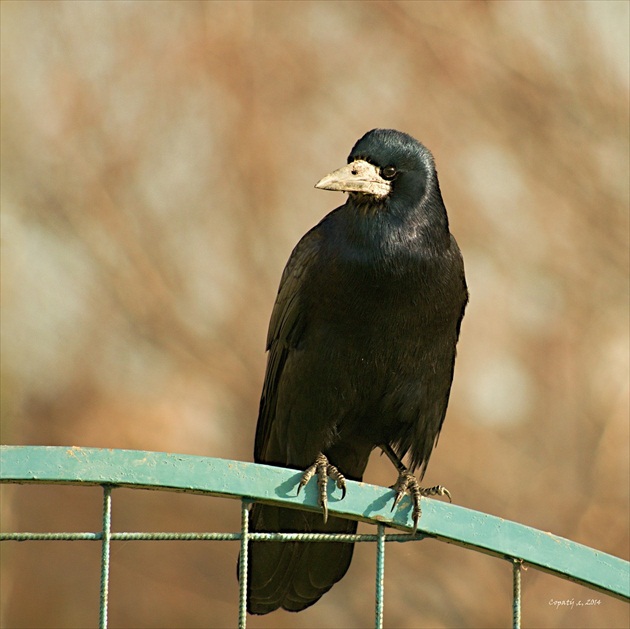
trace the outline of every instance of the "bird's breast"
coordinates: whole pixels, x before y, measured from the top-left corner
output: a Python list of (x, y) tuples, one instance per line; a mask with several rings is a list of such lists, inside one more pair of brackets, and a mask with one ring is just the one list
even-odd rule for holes
[(449, 296), (449, 281), (437, 277), (431, 266), (415, 260), (391, 260), (386, 264), (377, 265), (363, 260), (345, 260), (337, 258), (320, 267), (312, 280), (312, 289), (307, 307), (309, 326), (314, 334), (343, 345), (350, 345), (362, 348), (366, 351), (375, 345), (381, 352), (387, 347), (398, 350), (400, 346), (420, 344), (444, 327), (451, 328), (459, 316), (458, 308), (453, 305)]

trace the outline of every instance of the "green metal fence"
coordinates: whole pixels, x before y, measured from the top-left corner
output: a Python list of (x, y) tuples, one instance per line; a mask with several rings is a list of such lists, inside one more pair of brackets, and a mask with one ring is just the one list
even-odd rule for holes
[[(296, 490), (301, 474), (293, 470), (229, 460), (154, 452), (71, 447), (0, 446), (0, 482), (87, 485), (103, 486), (102, 530), (97, 532), (1, 533), (0, 541), (77, 540), (94, 540), (102, 543), (101, 574), (100, 627), (104, 629), (107, 625), (110, 550), (112, 542), (123, 540), (241, 540), (239, 626), (246, 627), (246, 605), (248, 540), (284, 541), (305, 540), (311, 541), (368, 542), (376, 543), (375, 627), (383, 626), (383, 586), (386, 542), (412, 542), (430, 537), (510, 561), (513, 569), (513, 627), (520, 627), (521, 603), (520, 580), (522, 565), (525, 564), (623, 600), (630, 601), (630, 563), (621, 559), (548, 533), (506, 520), (435, 500), (422, 498), (423, 511), (417, 534), (412, 536), (411, 502), (406, 499), (391, 513), (393, 490), (348, 480), (348, 493), (343, 501), (329, 502), (329, 513), (377, 525), (377, 534), (251, 533), (248, 526), (249, 506), (253, 501), (315, 511), (319, 510), (314, 482), (297, 496)], [(112, 532), (111, 528), (112, 496), (117, 487), (165, 490), (219, 496), (241, 500), (241, 532), (225, 533)], [(385, 534), (385, 526), (408, 532), (400, 534)]]

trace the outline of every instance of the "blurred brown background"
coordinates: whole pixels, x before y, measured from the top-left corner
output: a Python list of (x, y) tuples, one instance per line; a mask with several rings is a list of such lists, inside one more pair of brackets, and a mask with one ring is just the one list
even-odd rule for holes
[[(320, 177), (343, 164), (355, 139), (376, 126), (399, 128), (419, 138), (434, 152), (453, 230), (465, 255), (471, 300), (463, 326), (450, 411), (425, 483), (449, 486), (456, 503), (558, 534), (627, 559), (629, 554), (628, 353), (629, 58), (627, 2), (389, 2), (2, 2), (2, 444), (72, 445), (155, 450), (250, 460), (263, 369), (266, 327), (283, 265), (299, 237), (344, 198), (312, 188)], [(110, 615), (111, 627), (235, 627), (237, 619), (236, 543), (130, 542), (113, 546)], [(386, 627), (504, 627), (510, 624), (510, 565), (434, 541), (387, 547), (385, 617)], [(0, 623), (5, 627), (89, 627), (97, 624), (99, 547), (92, 542), (3, 544)], [(120, 490), (114, 492), (115, 530), (238, 530), (239, 505), (236, 501)], [(528, 627), (628, 627), (628, 605), (531, 569), (524, 573), (524, 624)], [(99, 530), (99, 488), (28, 487), (2, 488), (3, 530)], [(369, 627), (373, 621), (374, 547), (363, 543), (346, 578), (315, 606), (297, 616), (282, 612), (249, 620), (249, 627)], [(392, 466), (375, 455), (366, 480), (388, 486), (395, 480)], [(601, 599), (600, 606), (555, 609), (549, 601)]]

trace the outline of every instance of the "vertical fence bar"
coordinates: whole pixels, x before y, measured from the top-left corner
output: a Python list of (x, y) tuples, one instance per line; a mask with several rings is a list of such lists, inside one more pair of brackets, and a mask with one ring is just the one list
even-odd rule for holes
[(512, 558), (513, 576), (513, 629), (520, 629), (521, 625), (521, 574), (522, 560), (514, 558)]
[(102, 546), (101, 563), (100, 596), (99, 629), (106, 629), (108, 622), (108, 596), (110, 557), (111, 529), (111, 512), (112, 508), (111, 495), (112, 487), (108, 485), (104, 485), (103, 509), (102, 518)]
[(376, 591), (375, 620), (375, 625), (376, 629), (382, 629), (383, 625), (384, 582), (385, 537), (385, 528), (383, 524), (378, 524), (378, 535), (376, 553)]
[(241, 518), (241, 544), (239, 560), (239, 629), (246, 629), (247, 604), (247, 589), (248, 567), (248, 552), (249, 530), (249, 502), (242, 499)]

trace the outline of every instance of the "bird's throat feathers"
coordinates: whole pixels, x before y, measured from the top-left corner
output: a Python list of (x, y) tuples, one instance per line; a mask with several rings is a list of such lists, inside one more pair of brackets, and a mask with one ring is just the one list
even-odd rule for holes
[(447, 215), (441, 198), (424, 197), (422, 201), (412, 204), (403, 199), (384, 198), (380, 199), (360, 194), (351, 194), (344, 208), (346, 214), (345, 231), (348, 244), (364, 252), (366, 256), (376, 260), (384, 258), (397, 257), (399, 253), (413, 251), (424, 256), (439, 255), (450, 246), (450, 236)]

